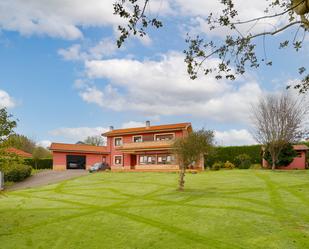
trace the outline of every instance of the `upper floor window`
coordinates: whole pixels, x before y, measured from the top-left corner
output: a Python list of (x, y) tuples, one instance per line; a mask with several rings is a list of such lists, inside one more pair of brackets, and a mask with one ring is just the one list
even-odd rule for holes
[(172, 134), (156, 134), (155, 136), (155, 140), (158, 141), (166, 140), (170, 140), (174, 139), (174, 134), (170, 133)]
[(138, 142), (142, 142), (143, 140), (142, 141), (142, 136), (133, 136), (133, 141), (134, 143)]
[(122, 143), (122, 138), (120, 137), (118, 138), (114, 138), (114, 145), (117, 146), (121, 146), (123, 142)]

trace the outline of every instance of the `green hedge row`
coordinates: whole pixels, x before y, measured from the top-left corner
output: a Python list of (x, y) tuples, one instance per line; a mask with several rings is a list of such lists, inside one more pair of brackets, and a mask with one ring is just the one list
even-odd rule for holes
[(0, 170), (1, 171), (4, 173), (4, 180), (7, 181), (18, 182), (23, 180), (31, 175), (31, 172), (32, 168), (28, 165), (26, 165), (14, 163), (15, 164), (5, 165), (1, 165)]
[(252, 165), (253, 164), (260, 164), (262, 159), (261, 154), (261, 145), (252, 145), (248, 146), (234, 146), (220, 147), (216, 147), (213, 152), (209, 155), (205, 157), (205, 166), (209, 167), (211, 166), (216, 162), (224, 162), (228, 161), (234, 163), (232, 164), (237, 164), (237, 156), (238, 156), (242, 154), (246, 154), (250, 156)]
[(25, 164), (30, 166), (35, 169), (52, 169), (53, 165), (53, 160), (49, 158), (45, 159), (39, 159), (35, 161), (35, 160), (31, 158), (24, 159), (24, 161)]

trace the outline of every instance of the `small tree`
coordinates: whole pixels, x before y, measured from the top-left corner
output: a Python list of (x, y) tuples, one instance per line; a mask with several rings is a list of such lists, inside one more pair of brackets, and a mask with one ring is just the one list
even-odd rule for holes
[(16, 127), (17, 123), (15, 120), (12, 120), (12, 115), (7, 113), (7, 109), (5, 108), (1, 108), (0, 111), (0, 142), (2, 142), (6, 140), (12, 133), (13, 135), (13, 129)]
[(173, 148), (178, 160), (180, 169), (179, 178), (179, 190), (183, 192), (185, 183), (184, 179), (186, 169), (191, 165), (199, 161), (204, 155), (209, 153), (209, 151), (213, 148), (214, 140), (214, 135), (213, 131), (207, 130), (202, 129), (202, 130), (190, 133), (185, 137), (177, 139), (174, 143)]
[(36, 147), (33, 152), (32, 156), (35, 163), (35, 167), (37, 170), (38, 166), (37, 168), (38, 164), (37, 166), (39, 160), (45, 158), (49, 158), (51, 155), (50, 151), (49, 151), (46, 149), (42, 147)]
[(282, 149), (289, 143), (293, 143), (297, 141), (301, 138), (304, 131), (304, 122), (308, 113), (308, 108), (305, 104), (306, 102), (299, 99), (294, 99), (290, 94), (283, 94), (279, 95), (267, 95), (266, 97), (262, 97), (257, 105), (252, 107), (252, 120), (254, 127), (253, 135), (258, 143), (262, 143), (271, 156), (272, 168), (275, 170), (279, 155)]
[[(293, 160), (297, 155), (297, 153), (293, 148), (292, 144), (288, 143), (285, 147), (283, 147), (278, 157), (278, 161), (274, 163), (277, 165), (275, 166), (288, 166)], [(272, 165), (273, 164), (271, 155), (267, 149), (264, 153), (264, 159), (269, 163), (267, 164)]]
[(101, 146), (105, 145), (105, 143), (104, 139), (100, 136), (89, 136), (83, 141), (85, 144), (97, 146)]

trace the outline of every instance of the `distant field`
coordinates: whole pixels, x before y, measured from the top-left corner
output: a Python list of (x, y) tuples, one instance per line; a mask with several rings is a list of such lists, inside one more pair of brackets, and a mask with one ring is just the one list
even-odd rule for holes
[(57, 248), (61, 249), (74, 248), (101, 248), (106, 249), (121, 248), (170, 249), (227, 248), (231, 249), (238, 248), (279, 248), (309, 248), (309, 171), (297, 171), (227, 170), (186, 175), (186, 192), (176, 192), (177, 180), (177, 173), (99, 173), (44, 187), (6, 193), (5, 197), (0, 197), (0, 249), (38, 248)]

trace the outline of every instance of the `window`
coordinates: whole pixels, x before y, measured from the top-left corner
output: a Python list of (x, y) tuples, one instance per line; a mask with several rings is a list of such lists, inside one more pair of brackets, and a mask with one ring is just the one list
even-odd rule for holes
[(146, 156), (140, 156), (139, 159), (140, 164), (156, 164), (156, 156), (154, 155), (148, 155)]
[(141, 142), (142, 142), (142, 136), (133, 136), (133, 141), (134, 143)]
[(114, 159), (114, 164), (117, 165), (122, 165), (122, 156), (115, 156)]
[(158, 155), (158, 164), (171, 164), (175, 163), (175, 159), (173, 155)]
[(297, 157), (302, 157), (302, 153), (301, 152), (297, 152)]
[(155, 135), (155, 137), (156, 139), (154, 140), (159, 141), (170, 140), (174, 139), (174, 134), (159, 134)]
[(122, 144), (122, 138), (114, 138), (114, 145), (117, 146), (121, 146)]

